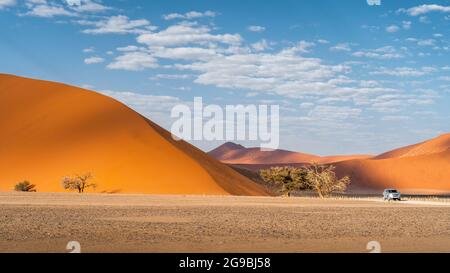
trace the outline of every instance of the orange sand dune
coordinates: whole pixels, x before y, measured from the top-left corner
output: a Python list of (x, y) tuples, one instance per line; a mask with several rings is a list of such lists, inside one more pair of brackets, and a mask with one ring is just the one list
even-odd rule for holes
[(397, 149), (380, 155), (374, 158), (377, 159), (396, 158), (416, 156), (422, 155), (426, 155), (443, 152), (450, 148), (450, 134), (444, 134), (440, 136), (431, 140)]
[(347, 161), (336, 163), (338, 175), (351, 175), (352, 183), (350, 189), (356, 191), (367, 189), (379, 189), (391, 187), (400, 189), (405, 192), (414, 193), (450, 193), (450, 134), (446, 134), (434, 139), (385, 153), (372, 159)]
[(396, 188), (405, 193), (424, 194), (450, 194), (450, 134), (445, 134), (436, 138), (417, 144), (408, 146), (381, 154), (375, 157), (363, 156), (341, 156), (321, 157), (285, 151), (262, 152), (255, 148), (249, 149), (237, 144), (227, 143), (208, 153), (212, 156), (235, 167), (248, 170), (255, 173), (261, 169), (268, 168), (272, 166), (289, 166), (300, 167), (312, 161), (324, 164), (332, 164), (336, 166), (336, 171), (339, 177), (347, 175), (351, 177), (351, 184), (348, 190), (352, 192), (362, 192), (366, 193), (375, 192), (379, 193), (384, 188)]
[(372, 156), (368, 155), (360, 155), (334, 156), (322, 157), (314, 155), (283, 150), (261, 151), (260, 148), (248, 148), (234, 143), (228, 142), (209, 152), (208, 154), (224, 163), (231, 164), (253, 164), (260, 165), (258, 164), (267, 165), (281, 164), (300, 163), (308, 163), (315, 162), (324, 164), (329, 163), (355, 159), (368, 158)]
[(185, 142), (175, 142), (168, 132), (143, 117), (118, 101), (94, 92), (67, 85), (0, 74), (0, 191), (10, 191), (18, 181), (28, 180), (37, 185), (37, 191), (63, 191), (60, 181), (63, 176), (91, 171), (98, 186), (97, 192), (125, 192), (167, 194), (199, 194), (268, 195), (266, 191), (255, 183)]

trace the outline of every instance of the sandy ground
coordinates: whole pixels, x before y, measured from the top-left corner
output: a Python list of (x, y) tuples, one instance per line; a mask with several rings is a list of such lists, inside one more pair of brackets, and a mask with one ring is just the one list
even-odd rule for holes
[(82, 252), (368, 252), (366, 246), (369, 241), (379, 241), (382, 252), (450, 252), (450, 203), (429, 201), (381, 202), (375, 199), (371, 200), (296, 198), (210, 196), (177, 196), (55, 193), (0, 193), (0, 252), (68, 252), (65, 247), (69, 241), (79, 241)]

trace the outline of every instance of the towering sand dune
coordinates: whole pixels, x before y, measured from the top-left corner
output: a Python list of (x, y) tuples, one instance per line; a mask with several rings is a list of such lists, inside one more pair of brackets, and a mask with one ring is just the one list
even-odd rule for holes
[(168, 132), (143, 117), (118, 101), (94, 92), (62, 84), (7, 75), (0, 73), (0, 191), (10, 191), (18, 181), (28, 180), (37, 185), (38, 191), (63, 191), (60, 181), (63, 176), (87, 172), (91, 172), (95, 177), (93, 181), (98, 184), (97, 192), (113, 192), (171, 194), (203, 194), (264, 195), (268, 194), (263, 188), (187, 143), (174, 141)]
[(262, 151), (258, 148), (248, 148), (234, 143), (228, 142), (209, 152), (208, 154), (224, 163), (231, 164), (263, 165), (286, 164), (294, 163), (301, 164), (316, 162), (325, 164), (328, 163), (336, 162), (353, 159), (369, 158), (369, 155), (356, 155), (323, 157), (315, 155), (284, 150)]
[(400, 189), (405, 192), (414, 193), (450, 193), (450, 134), (445, 134), (434, 139), (417, 144), (408, 146), (385, 153), (371, 159), (361, 160), (355, 160), (336, 163), (338, 175), (350, 175), (352, 179), (352, 184), (350, 189), (354, 191), (365, 191), (369, 189), (379, 190), (379, 189), (391, 187)]

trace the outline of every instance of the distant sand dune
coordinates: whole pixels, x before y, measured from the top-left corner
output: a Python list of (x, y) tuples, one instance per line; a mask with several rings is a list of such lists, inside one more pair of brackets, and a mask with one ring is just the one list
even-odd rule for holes
[(1, 74), (0, 75), (0, 191), (10, 191), (18, 181), (28, 180), (37, 185), (38, 191), (63, 191), (60, 181), (63, 176), (90, 171), (95, 176), (94, 180), (99, 186), (96, 191), (101, 192), (172, 194), (268, 195), (263, 188), (187, 143), (174, 141), (166, 131), (116, 100), (94, 92), (62, 84)]
[(209, 152), (208, 154), (224, 163), (231, 164), (278, 164), (301, 163), (309, 163), (314, 162), (323, 163), (323, 164), (348, 160), (355, 159), (369, 158), (371, 155), (355, 155), (331, 156), (323, 157), (315, 155), (284, 150), (263, 151), (259, 148), (248, 148), (234, 143), (228, 142)]
[(353, 183), (352, 188), (355, 190), (371, 188), (376, 189), (380, 189), (390, 187), (401, 189), (405, 192), (416, 193), (450, 193), (450, 134), (445, 134), (434, 139), (385, 153), (372, 159), (348, 161), (337, 163), (337, 170), (340, 175), (351, 175)]
[(258, 170), (275, 166), (290, 166), (299, 167), (312, 162), (335, 165), (337, 174), (341, 177), (347, 175), (351, 177), (351, 183), (348, 190), (352, 192), (362, 192), (366, 193), (379, 192), (384, 188), (398, 188), (405, 193), (428, 194), (450, 194), (450, 134), (445, 134), (436, 138), (417, 144), (404, 147), (373, 157), (362, 155), (321, 157), (313, 155), (281, 150), (266, 152), (261, 151), (257, 148), (248, 148), (232, 143), (227, 143), (213, 150), (209, 154), (225, 163), (230, 164), (239, 169), (245, 169), (252, 172), (248, 177), (254, 177)]
[(424, 155), (429, 155), (444, 152), (450, 148), (450, 134), (444, 134), (436, 138), (416, 144), (397, 149), (380, 155), (374, 158), (377, 159), (397, 158), (410, 157)]

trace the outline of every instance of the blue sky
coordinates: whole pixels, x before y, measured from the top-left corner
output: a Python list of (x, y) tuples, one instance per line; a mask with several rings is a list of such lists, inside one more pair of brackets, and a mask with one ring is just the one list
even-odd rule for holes
[[(450, 1), (406, 1), (382, 0), (380, 6), (369, 6), (365, 0), (331, 1), (155, 1), (39, 0), (0, 0), (0, 72), (67, 83), (88, 88), (114, 97), (167, 128), (171, 126), (170, 109), (178, 103), (192, 103), (194, 96), (202, 96), (205, 103), (225, 104), (280, 104), (281, 148), (318, 154), (378, 153), (450, 132)], [(215, 142), (193, 142), (201, 148), (208, 150), (221, 143)]]

